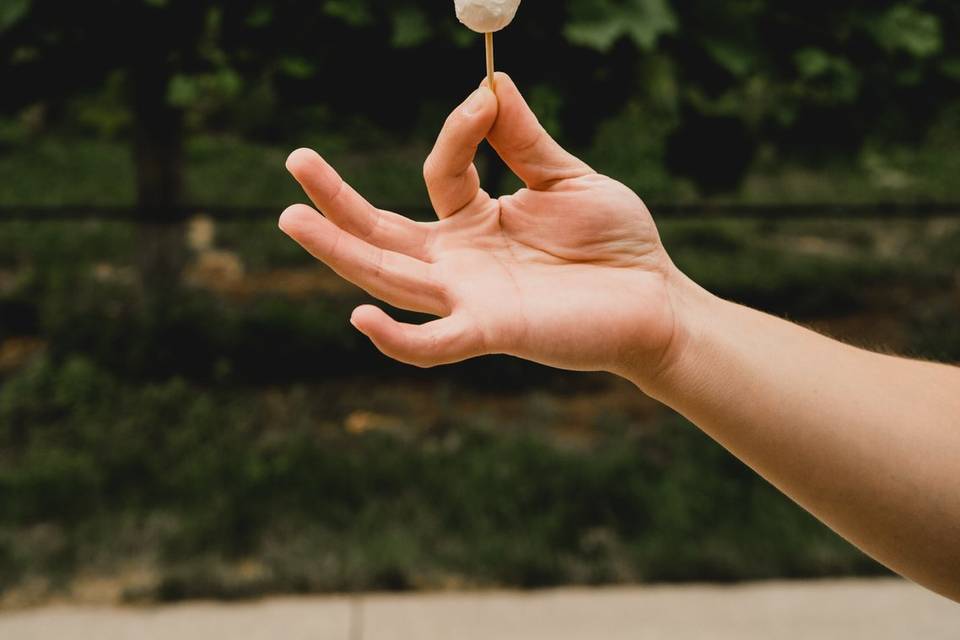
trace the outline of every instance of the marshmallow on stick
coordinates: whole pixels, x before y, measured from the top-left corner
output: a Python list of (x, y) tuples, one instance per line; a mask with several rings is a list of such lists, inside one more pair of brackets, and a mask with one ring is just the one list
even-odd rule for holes
[(487, 67), (490, 88), (494, 90), (494, 74), (493, 33), (501, 30), (510, 24), (515, 16), (521, 0), (454, 0), (458, 19), (469, 28), (485, 35)]

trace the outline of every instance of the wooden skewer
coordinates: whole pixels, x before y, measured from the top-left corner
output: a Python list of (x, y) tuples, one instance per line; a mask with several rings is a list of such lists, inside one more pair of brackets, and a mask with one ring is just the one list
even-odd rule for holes
[(486, 61), (488, 81), (491, 90), (495, 92), (495, 74), (494, 59), (493, 36), (493, 32), (485, 33), (486, 57)]

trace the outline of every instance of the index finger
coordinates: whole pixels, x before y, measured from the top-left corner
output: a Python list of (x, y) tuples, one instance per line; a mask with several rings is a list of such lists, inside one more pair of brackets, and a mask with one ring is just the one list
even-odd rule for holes
[(467, 100), (450, 114), (446, 121), (433, 149), (424, 164), (424, 177), (433, 207), (440, 218), (445, 218), (465, 207), (481, 193), (479, 175), (473, 162), (479, 145), (484, 139), (495, 121), (498, 112), (497, 99), (489, 88), (481, 86)]

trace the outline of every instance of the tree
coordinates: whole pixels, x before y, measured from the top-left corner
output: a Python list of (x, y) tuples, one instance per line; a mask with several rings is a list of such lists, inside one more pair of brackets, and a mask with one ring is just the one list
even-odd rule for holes
[(68, 98), (102, 84), (110, 77), (119, 75), (133, 123), (133, 155), (137, 169), (138, 203), (141, 209), (155, 216), (179, 203), (181, 184), (183, 112), (168, 101), (169, 85), (175, 74), (200, 69), (207, 65), (202, 45), (208, 32), (208, 13), (215, 3), (205, 0), (169, 3), (156, 0), (119, 0), (90, 3), (62, 3), (49, 0), (11, 0), (0, 20), (0, 55), (7, 63), (4, 67), (4, 86), (15, 89), (4, 92), (1, 105), (8, 112), (35, 102), (43, 102), (56, 111)]
[[(799, 5), (747, 0), (719, 3), (707, 0), (560, 0), (524, 3), (517, 21), (497, 39), (498, 59), (525, 86), (565, 143), (588, 144), (599, 124), (633, 100), (667, 115), (660, 120), (670, 129), (666, 155), (674, 171), (691, 176), (706, 190), (736, 186), (761, 141), (815, 157), (819, 154), (856, 151), (872, 131), (916, 139), (960, 81), (960, 10), (949, 0), (812, 1)], [(6, 0), (0, 7), (0, 109), (9, 112), (40, 101), (55, 111), (71, 97), (114, 80), (120, 83), (133, 122), (131, 137), (137, 167), (139, 202), (144, 211), (163, 212), (181, 201), (182, 142), (188, 116), (211, 114), (228, 105), (241, 110), (251, 87), (266, 86), (275, 99), (270, 116), (280, 126), (299, 105), (324, 105), (339, 118), (358, 117), (397, 133), (413, 132), (424, 108), (432, 103), (447, 108), (482, 76), (481, 39), (455, 22), (453, 8), (433, 0), (269, 0), (95, 0), (81, 4), (48, 0)]]

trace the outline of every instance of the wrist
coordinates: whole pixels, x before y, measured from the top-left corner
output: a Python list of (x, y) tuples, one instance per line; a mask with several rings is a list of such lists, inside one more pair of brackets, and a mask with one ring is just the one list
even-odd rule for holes
[(715, 320), (729, 303), (705, 290), (671, 264), (666, 280), (667, 299), (673, 318), (673, 327), (670, 337), (661, 352), (660, 357), (652, 361), (637, 361), (627, 364), (618, 374), (628, 379), (649, 396), (669, 404), (669, 399), (675, 395), (676, 390), (685, 387), (684, 380), (691, 380), (696, 369), (701, 366), (703, 349), (698, 347), (706, 342), (711, 319)]

